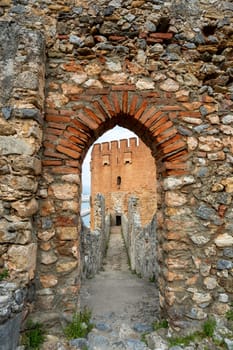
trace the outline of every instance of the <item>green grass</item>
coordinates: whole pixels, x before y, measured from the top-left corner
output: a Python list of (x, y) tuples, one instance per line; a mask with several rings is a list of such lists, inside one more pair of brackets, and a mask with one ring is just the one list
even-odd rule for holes
[(150, 334), (146, 332), (147, 333), (143, 333), (141, 336), (141, 340), (140, 338), (141, 342), (142, 342), (146, 344), (148, 347), (148, 343), (146, 339), (146, 335)]
[(203, 325), (203, 335), (207, 337), (213, 337), (214, 332), (216, 327), (216, 323), (215, 319), (211, 318), (209, 318)]
[(173, 337), (169, 339), (169, 344), (172, 346), (181, 345), (188, 346), (190, 343), (191, 342), (195, 340), (197, 335), (196, 332), (191, 334), (190, 334), (186, 336), (181, 336)]
[(167, 320), (160, 320), (162, 321), (157, 321), (153, 322), (152, 326), (154, 331), (156, 331), (162, 328), (166, 329), (169, 326)]
[(2, 272), (0, 272), (0, 281), (4, 280), (5, 279), (9, 276), (9, 272), (5, 267), (5, 270), (4, 268)]
[(45, 332), (43, 328), (42, 324), (38, 323), (34, 323), (33, 321), (29, 320), (26, 325), (26, 329), (23, 336), (22, 341), (23, 345), (25, 345), (25, 349), (28, 350), (39, 350), (45, 339)]
[(169, 339), (169, 343), (171, 346), (180, 345), (188, 346), (191, 342), (199, 341), (204, 339), (207, 338), (212, 338), (213, 341), (213, 338), (214, 332), (216, 328), (216, 321), (212, 318), (208, 318), (208, 320), (203, 324), (202, 329), (201, 331), (197, 331), (182, 337), (183, 336), (173, 337)]
[(233, 321), (233, 309), (231, 309), (226, 312), (226, 316), (227, 320), (232, 321)]
[(91, 312), (89, 309), (85, 308), (82, 312), (76, 313), (74, 314), (71, 322), (65, 327), (64, 332), (64, 333), (67, 338), (68, 339), (85, 338), (88, 334), (93, 328), (94, 326), (91, 322)]

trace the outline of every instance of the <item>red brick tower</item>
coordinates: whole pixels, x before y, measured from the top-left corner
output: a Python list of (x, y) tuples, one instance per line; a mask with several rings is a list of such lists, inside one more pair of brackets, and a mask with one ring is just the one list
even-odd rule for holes
[[(127, 214), (128, 202), (128, 198), (132, 195), (136, 196), (139, 200), (141, 223), (143, 225), (150, 221), (156, 209), (156, 172), (155, 163), (150, 150), (142, 141), (135, 138), (131, 138), (128, 140), (112, 141), (94, 145), (91, 156), (91, 198), (93, 199), (97, 193), (103, 194), (105, 198), (105, 203), (106, 213), (111, 213), (111, 225), (121, 224), (121, 215)], [(93, 212), (91, 209), (91, 228), (93, 228)]]

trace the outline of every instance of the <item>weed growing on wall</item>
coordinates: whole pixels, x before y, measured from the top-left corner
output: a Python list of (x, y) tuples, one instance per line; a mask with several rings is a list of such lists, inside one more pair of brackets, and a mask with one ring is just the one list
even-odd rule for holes
[(5, 269), (1, 272), (0, 273), (0, 282), (5, 279), (9, 276), (9, 271), (6, 269)]
[(173, 346), (180, 345), (187, 346), (192, 342), (200, 341), (206, 338), (211, 338), (214, 342), (213, 335), (214, 337), (214, 332), (216, 328), (216, 321), (212, 318), (208, 318), (208, 320), (203, 324), (202, 329), (201, 331), (197, 331), (192, 333), (185, 336), (181, 336), (175, 337), (170, 338), (169, 341), (170, 345)]
[(156, 331), (163, 328), (163, 329), (167, 329), (169, 325), (168, 326), (168, 321), (166, 320), (160, 320), (162, 321), (157, 321), (153, 322), (152, 326), (154, 331)]
[(45, 332), (43, 328), (43, 325), (39, 323), (34, 323), (33, 321), (29, 320), (26, 325), (26, 329), (23, 335), (22, 339), (22, 343), (25, 347), (26, 350), (39, 350), (45, 339)]
[(69, 339), (83, 338), (87, 337), (88, 333), (92, 330), (94, 326), (91, 322), (91, 312), (88, 308), (84, 308), (84, 310), (78, 313), (74, 314), (71, 322), (65, 327), (64, 332), (68, 340)]
[(233, 321), (233, 303), (230, 304), (231, 308), (231, 309), (226, 312), (226, 317), (228, 321)]
[(207, 337), (213, 337), (216, 326), (216, 322), (215, 319), (211, 318), (209, 318), (203, 325), (203, 335)]

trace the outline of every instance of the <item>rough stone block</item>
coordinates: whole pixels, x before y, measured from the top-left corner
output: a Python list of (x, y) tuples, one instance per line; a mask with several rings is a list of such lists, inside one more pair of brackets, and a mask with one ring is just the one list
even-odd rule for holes
[(10, 319), (5, 323), (1, 325), (0, 326), (0, 350), (13, 350), (17, 348), (19, 337), (20, 326), (22, 318), (22, 314), (21, 313), (17, 315), (16, 315)]

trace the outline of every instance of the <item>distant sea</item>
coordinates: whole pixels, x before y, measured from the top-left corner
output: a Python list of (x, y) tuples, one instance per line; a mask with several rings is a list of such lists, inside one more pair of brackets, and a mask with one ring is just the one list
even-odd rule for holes
[[(84, 221), (85, 226), (90, 227), (90, 215), (88, 215), (83, 217), (82, 216), (83, 223)], [(90, 204), (87, 202), (85, 202), (81, 204), (81, 211), (85, 209), (89, 209), (90, 208)]]

